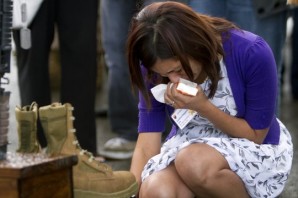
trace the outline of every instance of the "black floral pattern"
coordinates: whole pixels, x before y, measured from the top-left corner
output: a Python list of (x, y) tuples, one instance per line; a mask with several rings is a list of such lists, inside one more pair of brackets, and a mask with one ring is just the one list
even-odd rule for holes
[[(175, 158), (178, 152), (183, 148), (194, 143), (202, 143), (210, 145), (223, 155), (228, 162), (230, 167), (243, 181), (247, 190), (251, 197), (277, 197), (282, 191), (288, 178), (291, 169), (293, 154), (293, 147), (290, 134), (284, 125), (279, 121), (281, 130), (280, 145), (272, 145), (268, 144), (258, 145), (253, 142), (243, 138), (232, 138), (214, 127), (212, 123), (208, 120), (198, 114), (183, 130), (178, 130), (176, 135), (164, 143), (159, 154), (151, 158), (145, 166), (141, 176), (143, 181), (150, 175), (167, 167)], [(235, 103), (227, 76), (225, 65), (221, 62), (222, 78), (219, 82), (219, 85), (215, 95), (210, 101), (220, 109), (226, 113), (235, 116), (237, 112)], [(210, 85), (210, 80), (207, 80), (201, 85), (204, 89), (205, 93), (208, 94), (208, 88)]]

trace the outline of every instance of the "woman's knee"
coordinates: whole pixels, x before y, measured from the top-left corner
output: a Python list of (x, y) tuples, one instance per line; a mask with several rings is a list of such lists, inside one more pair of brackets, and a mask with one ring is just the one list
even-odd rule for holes
[(213, 163), (209, 160), (209, 158), (205, 156), (206, 154), (204, 150), (205, 145), (202, 145), (194, 144), (185, 148), (178, 153), (175, 160), (175, 165), (177, 172), (186, 184), (191, 185), (189, 184), (194, 184), (198, 186), (202, 186), (206, 185), (207, 181), (211, 176), (212, 178), (212, 173), (214, 169), (213, 167)]
[(139, 196), (141, 198), (153, 198), (151, 197), (158, 198), (169, 197), (174, 193), (174, 189), (170, 189), (172, 188), (167, 184), (169, 183), (162, 182), (162, 180), (163, 179), (159, 178), (155, 173), (147, 178), (146, 179), (142, 184), (140, 189)]
[(154, 173), (148, 177), (146, 179), (142, 184), (141, 187), (140, 192), (139, 194), (141, 198), (148, 198), (146, 197), (153, 198), (151, 197), (158, 198), (176, 197), (181, 198), (193, 198), (194, 196), (192, 191), (188, 188), (178, 175), (174, 165), (172, 164), (167, 167), (167, 168), (160, 171)]

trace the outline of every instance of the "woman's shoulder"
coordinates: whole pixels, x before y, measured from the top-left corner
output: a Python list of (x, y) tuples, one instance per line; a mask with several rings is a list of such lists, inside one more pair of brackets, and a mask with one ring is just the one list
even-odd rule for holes
[(267, 77), (269, 72), (272, 77), (276, 69), (275, 60), (271, 49), (264, 39), (257, 35), (247, 31), (241, 30), (230, 30), (230, 38), (223, 43), (224, 51), (225, 51), (224, 60), (227, 66), (227, 69), (230, 74), (232, 73), (233, 78), (237, 78), (234, 74), (239, 74), (235, 75), (242, 78), (243, 82), (247, 82), (248, 81), (243, 79), (250, 79), (257, 74), (262, 79), (265, 74)]
[(229, 31), (230, 37), (232, 40), (236, 40), (244, 42), (253, 42), (261, 36), (259, 36), (251, 32), (245, 30), (239, 29), (233, 29)]
[(228, 54), (235, 56), (239, 58), (245, 59), (249, 57), (260, 58), (265, 55), (266, 59), (268, 57), (267, 55), (271, 56), (272, 52), (272, 51), (267, 42), (261, 37), (251, 32), (239, 29), (233, 29), (228, 32), (228, 36), (224, 40), (223, 45), (226, 56)]
[(259, 44), (264, 45), (264, 43), (267, 45), (266, 41), (260, 36), (248, 31), (243, 30), (239, 29), (233, 29), (228, 32), (228, 34), (227, 39), (223, 40), (226, 41), (222, 44), (226, 45), (230, 45), (231, 47), (240, 51), (244, 51), (249, 49)]

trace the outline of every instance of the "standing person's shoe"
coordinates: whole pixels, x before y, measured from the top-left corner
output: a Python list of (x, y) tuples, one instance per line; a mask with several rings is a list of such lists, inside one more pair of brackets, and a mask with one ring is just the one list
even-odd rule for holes
[(36, 153), (40, 151), (41, 149), (37, 139), (37, 124), (38, 108), (37, 104), (34, 102), (30, 105), (29, 105), (22, 107), (18, 107), (18, 105), (15, 109), (15, 114), (17, 123), (18, 139), (19, 146), (18, 147), (17, 152), (24, 153)]
[(106, 158), (123, 160), (125, 159), (129, 159), (132, 157), (133, 153), (136, 143), (135, 141), (131, 141), (120, 137), (116, 137), (107, 141), (104, 145), (104, 149), (100, 151), (100, 154)]
[(74, 194), (76, 198), (94, 198), (92, 197), (110, 198), (114, 197), (121, 198), (127, 198), (136, 194), (138, 190), (138, 185), (133, 174), (128, 171), (112, 171), (112, 168), (106, 164), (96, 161), (91, 153), (81, 148), (75, 134), (75, 130), (73, 127), (73, 122), (74, 118), (72, 114), (73, 108), (70, 104), (53, 103), (52, 105), (41, 107), (39, 110), (40, 119), (48, 142), (48, 146), (46, 151), (49, 155), (68, 154), (77, 154), (78, 158), (78, 164), (73, 167)]

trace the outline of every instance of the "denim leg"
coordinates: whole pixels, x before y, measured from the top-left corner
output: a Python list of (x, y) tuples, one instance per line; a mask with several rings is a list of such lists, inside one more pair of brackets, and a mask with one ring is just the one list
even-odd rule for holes
[[(144, 4), (144, 5), (148, 5), (154, 2), (164, 2), (168, 0), (144, 0), (143, 0)], [(174, 1), (183, 3), (187, 4), (189, 1), (190, 0), (169, 0), (170, 1)]]
[(291, 75), (291, 86), (292, 94), (294, 99), (298, 100), (298, 55), (297, 57), (298, 51), (298, 8), (295, 8), (293, 11), (293, 15), (294, 25), (292, 35), (292, 56)]
[(227, 13), (226, 4), (227, 4), (225, 0), (189, 0), (188, 2), (189, 6), (193, 8), (196, 11), (200, 13), (214, 16), (221, 17), (226, 17), (227, 15), (226, 11)]
[(109, 105), (108, 113), (112, 131), (127, 139), (135, 140), (137, 136), (137, 126), (138, 120), (137, 97), (132, 94), (129, 76), (129, 70), (125, 55), (125, 44), (130, 20), (136, 10), (136, 0), (100, 0), (101, 5), (102, 43), (105, 53), (105, 59), (108, 69), (108, 107)]

